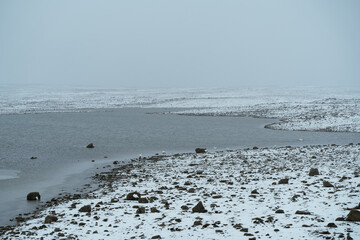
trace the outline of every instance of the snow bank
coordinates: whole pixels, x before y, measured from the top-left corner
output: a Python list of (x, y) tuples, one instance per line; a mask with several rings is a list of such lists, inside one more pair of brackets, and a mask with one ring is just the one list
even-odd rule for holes
[[(179, 154), (171, 156), (155, 156), (147, 159), (135, 160), (130, 165), (112, 168), (96, 176), (100, 183), (101, 189), (88, 195), (88, 198), (65, 201), (51, 207), (40, 213), (34, 218), (6, 232), (1, 238), (6, 239), (51, 239), (56, 238), (79, 239), (147, 239), (155, 238), (170, 239), (322, 239), (344, 239), (348, 237), (360, 239), (360, 222), (344, 221), (351, 208), (359, 207), (360, 167), (360, 144), (356, 145), (351, 144), (346, 146), (315, 146), (248, 149), (199, 154)], [(142, 200), (126, 200), (128, 193), (139, 192)], [(207, 212), (195, 212), (191, 209), (201, 201)], [(44, 224), (47, 215), (55, 216), (58, 220), (52, 223)], [(310, 168), (317, 168), (320, 175), (309, 176)], [(92, 208), (90, 212), (78, 211), (87, 204)], [(284, 184), (280, 184), (282, 179), (288, 179)]]

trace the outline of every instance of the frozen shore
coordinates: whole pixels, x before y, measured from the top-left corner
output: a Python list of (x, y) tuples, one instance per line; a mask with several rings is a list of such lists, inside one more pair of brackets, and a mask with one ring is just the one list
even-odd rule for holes
[(217, 116), (239, 116), (280, 119), (282, 121), (266, 126), (271, 129), (282, 130), (323, 131), (350, 132), (360, 132), (360, 90), (333, 88), (321, 88), (303, 87), (298, 88), (269, 89), (265, 88), (261, 89), (156, 89), (149, 90), (93, 89), (44, 89), (3, 90), (0, 95), (0, 114), (13, 114), (55, 112), (102, 111), (109, 109), (134, 107), (149, 108), (191, 108), (190, 110), (175, 112), (175, 114)]
[[(169, 156), (157, 156), (135, 160), (129, 165), (122, 166), (116, 163), (94, 178), (99, 181), (101, 188), (83, 198), (77, 196), (54, 202), (53, 206), (46, 209), (33, 218), (5, 232), (2, 239), (149, 239), (153, 238), (172, 239), (270, 239), (356, 239), (360, 239), (360, 221), (345, 221), (354, 219), (348, 216), (351, 208), (359, 208), (360, 172), (360, 144), (350, 144), (345, 146), (330, 145), (322, 146), (285, 147), (245, 149), (196, 154), (188, 153)], [(320, 175), (309, 176), (310, 168), (317, 168)], [(198, 207), (194, 208), (201, 201), (205, 209)], [(140, 193), (141, 198), (137, 199), (137, 194), (129, 194), (135, 192)]]

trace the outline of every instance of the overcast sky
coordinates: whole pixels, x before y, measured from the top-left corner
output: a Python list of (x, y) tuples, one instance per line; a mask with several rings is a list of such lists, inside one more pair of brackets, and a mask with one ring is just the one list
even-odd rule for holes
[(164, 1), (154, 0), (141, 1), (99, 0), (21, 0), (0, 0), (0, 84), (60, 84), (78, 86), (96, 86), (125, 88), (222, 87), (237, 87), (320, 85), (331, 86), (340, 85), (360, 87), (360, 0), (354, 0), (250, 0), (246, 1), (236, 0), (217, 1), (205, 0), (168, 0)]

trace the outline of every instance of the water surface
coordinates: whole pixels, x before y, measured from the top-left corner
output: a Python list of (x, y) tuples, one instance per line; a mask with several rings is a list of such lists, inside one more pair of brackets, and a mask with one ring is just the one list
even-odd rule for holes
[[(360, 133), (340, 133), (316, 132), (276, 131), (264, 128), (265, 125), (276, 121), (271, 119), (262, 119), (231, 117), (182, 116), (166, 114), (145, 114), (151, 112), (166, 112), (170, 109), (150, 109), (132, 108), (91, 112), (0, 115), (0, 225), (9, 224), (8, 220), (18, 214), (35, 208), (38, 203), (30, 203), (25, 200), (28, 192), (37, 191), (41, 193), (43, 202), (63, 191), (74, 191), (75, 187), (89, 181), (88, 177), (93, 173), (92, 169), (100, 164), (117, 160), (126, 160), (143, 155), (150, 155), (164, 151), (168, 153), (187, 152), (193, 152), (196, 147), (205, 147), (210, 150), (232, 148), (296, 145), (331, 144), (331, 143), (344, 144), (360, 142)], [(84, 146), (91, 142), (95, 143), (95, 149), (88, 149)], [(36, 159), (30, 159), (33, 155)]]

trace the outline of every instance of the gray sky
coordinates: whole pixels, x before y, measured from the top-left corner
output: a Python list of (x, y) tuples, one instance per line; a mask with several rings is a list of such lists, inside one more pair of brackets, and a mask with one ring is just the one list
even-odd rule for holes
[(237, 0), (218, 1), (206, 0), (129, 1), (111, 0), (104, 1), (96, 0), (21, 0), (0, 0), (0, 84), (59, 84), (79, 86), (94, 86), (130, 88), (213, 87), (239, 87), (317, 85), (333, 86), (342, 84), (351, 87), (360, 87), (360, 0), (264, 0), (260, 1), (254, 0), (243, 1)]

